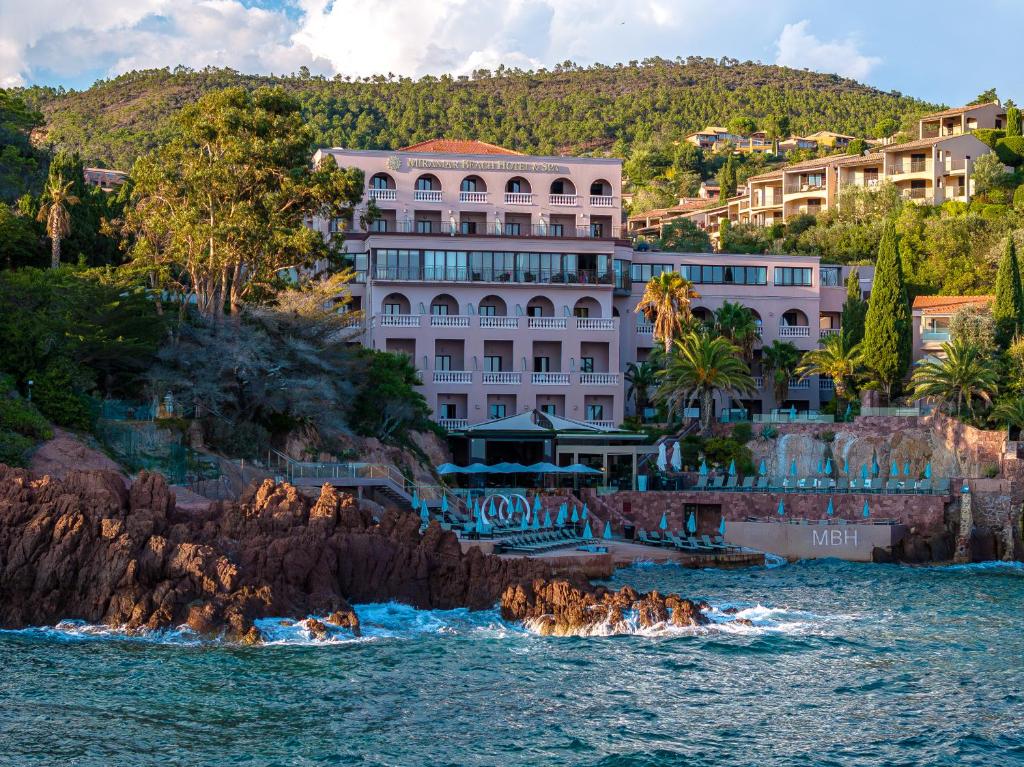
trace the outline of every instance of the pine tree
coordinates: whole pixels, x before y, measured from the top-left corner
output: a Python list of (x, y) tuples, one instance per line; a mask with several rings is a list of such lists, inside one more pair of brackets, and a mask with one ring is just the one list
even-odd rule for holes
[(1022, 136), (1022, 130), (1021, 111), (1015, 106), (1008, 106), (1006, 115), (1007, 119), (1006, 136)]
[(852, 269), (847, 281), (847, 295), (843, 306), (841, 320), (841, 327), (850, 347), (859, 343), (863, 340), (865, 331), (865, 318), (867, 310), (867, 303), (862, 299), (859, 281), (858, 269)]
[(737, 182), (737, 175), (732, 155), (729, 155), (718, 174), (718, 180), (720, 188), (720, 200), (724, 200), (734, 193)]
[(995, 285), (995, 297), (991, 313), (997, 329), (997, 339), (1001, 345), (1006, 346), (1014, 336), (1024, 330), (1024, 291), (1022, 291), (1020, 271), (1014, 243), (1012, 236), (1007, 238), (1006, 246), (1002, 257), (999, 261)]
[(898, 242), (894, 222), (890, 220), (885, 223), (879, 247), (873, 284), (865, 321), (864, 347), (867, 351), (865, 362), (874, 375), (877, 383), (886, 390), (890, 398), (897, 393), (909, 367), (911, 355), (911, 320), (909, 304), (898, 249)]

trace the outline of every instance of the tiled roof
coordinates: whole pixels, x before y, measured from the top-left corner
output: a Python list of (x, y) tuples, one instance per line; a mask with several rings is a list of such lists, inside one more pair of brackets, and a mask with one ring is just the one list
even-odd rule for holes
[(793, 163), (771, 172), (749, 177), (749, 180), (762, 180), (771, 179), (780, 175), (784, 171), (800, 170), (806, 168), (820, 167), (836, 163), (838, 160), (850, 157), (849, 155), (834, 155), (820, 158), (816, 158)]
[(861, 164), (869, 164), (883, 161), (883, 153), (875, 151), (862, 155), (856, 155), (843, 158), (837, 161), (835, 165), (845, 166)]
[(980, 295), (978, 296), (919, 296), (914, 299), (912, 307), (914, 311), (919, 310), (925, 314), (944, 314), (951, 313), (960, 307), (969, 305), (984, 306), (992, 302), (994, 297), (990, 295)]
[(628, 220), (633, 221), (643, 220), (650, 218), (664, 216), (671, 210), (668, 208), (661, 208), (659, 209), (652, 209), (631, 215)]
[(460, 154), (484, 154), (521, 155), (521, 153), (492, 144), (476, 140), (448, 139), (432, 139), (401, 148), (399, 151), (416, 152), (426, 152)]
[(945, 140), (953, 138), (959, 138), (965, 135), (971, 134), (961, 134), (957, 136), (939, 136), (914, 140), (898, 144), (893, 144), (880, 147), (878, 151), (887, 152), (900, 151), (931, 147)]
[(980, 104), (975, 104), (952, 108), (929, 114), (919, 119), (929, 119), (962, 114), (978, 108), (992, 105), (1001, 106), (996, 102), (988, 102)]

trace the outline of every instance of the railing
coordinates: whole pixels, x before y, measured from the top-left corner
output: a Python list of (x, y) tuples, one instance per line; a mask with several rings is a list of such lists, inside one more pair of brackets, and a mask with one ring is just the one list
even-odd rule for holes
[(948, 330), (946, 331), (925, 331), (920, 334), (923, 342), (948, 342), (952, 336)]
[(760, 324), (756, 324), (754, 333), (757, 338), (762, 338), (763, 334), (763, 326)]
[(420, 323), (420, 315), (406, 314), (381, 314), (376, 317), (381, 327), (419, 327)]
[(514, 329), (518, 328), (518, 317), (500, 316), (480, 315), (479, 324), (481, 328)]
[(902, 191), (902, 196), (904, 199), (917, 200), (922, 200), (930, 202), (934, 198), (927, 188), (913, 188), (911, 189), (906, 189)]
[(825, 414), (807, 411), (799, 412), (793, 414), (788, 410), (775, 410), (768, 414), (752, 414), (752, 423), (765, 423), (769, 424), (780, 423), (834, 423), (834, 416), (830, 414)]
[(537, 329), (567, 329), (567, 318), (542, 317), (531, 316), (527, 318), (527, 327)]
[(486, 203), (488, 195), (487, 192), (470, 191), (460, 191), (459, 196), (459, 201), (463, 203)]
[(505, 204), (512, 205), (533, 205), (533, 193), (516, 193), (506, 192), (504, 198)]
[(536, 372), (531, 374), (531, 383), (535, 385), (568, 385), (570, 382), (570, 373), (548, 372)]
[(473, 371), (453, 371), (435, 370), (433, 373), (433, 382), (436, 384), (471, 384), (473, 377)]
[(375, 188), (370, 188), (367, 193), (367, 198), (371, 200), (392, 201), (397, 199), (397, 189)]
[(549, 197), (549, 204), (553, 206), (576, 206), (578, 203), (578, 197), (574, 194), (551, 194)]
[(791, 184), (786, 186), (786, 194), (793, 194), (807, 192), (815, 192), (825, 190), (825, 183), (800, 183), (798, 184)]
[(763, 376), (752, 376), (756, 389), (760, 390), (764, 390), (764, 380)]
[(470, 323), (470, 317), (465, 315), (442, 315), (432, 314), (430, 317), (430, 325), (433, 327), (469, 327)]
[(887, 175), (898, 175), (911, 173), (926, 172), (928, 169), (928, 162), (925, 160), (898, 162), (887, 169)]
[(616, 373), (581, 373), (579, 377), (579, 383), (582, 385), (618, 385), (620, 376)]
[(789, 390), (806, 390), (810, 388), (810, 383), (808, 379), (790, 378), (788, 385)]
[(518, 372), (483, 372), (482, 379), (483, 384), (492, 385), (519, 385), (522, 381), (522, 374)]
[(576, 270), (572, 271), (560, 270), (551, 271), (547, 270), (531, 271), (524, 269), (492, 269), (482, 268), (478, 270), (468, 267), (445, 267), (431, 268), (409, 267), (390, 267), (377, 265), (373, 271), (374, 279), (398, 281), (453, 282), (533, 283), (540, 284), (597, 285), (611, 285), (613, 277), (611, 273), (600, 274), (591, 270)]
[(783, 325), (778, 327), (778, 336), (781, 338), (791, 338), (810, 337), (810, 326), (789, 326)]
[(589, 419), (585, 422), (589, 425), (602, 428), (610, 428), (614, 429), (616, 425), (615, 421), (609, 420), (597, 420)]
[(859, 416), (875, 417), (892, 416), (899, 417), (915, 417), (924, 415), (923, 411), (917, 406), (911, 407), (862, 407)]
[(439, 418), (437, 422), (443, 428), (449, 431), (456, 430), (461, 430), (468, 427), (468, 419), (452, 418)]
[(835, 387), (834, 384), (834, 380), (826, 376), (820, 376), (819, 379), (819, 390), (824, 391), (834, 391)]
[(576, 318), (576, 325), (578, 330), (587, 331), (609, 331), (615, 329), (615, 322), (613, 318)]
[(590, 205), (594, 207), (614, 207), (614, 196), (596, 195), (590, 195), (589, 200)]
[(835, 335), (839, 335), (841, 331), (839, 328), (819, 328), (819, 337), (822, 338)]
[(414, 190), (414, 200), (421, 202), (442, 202), (442, 190)]
[(636, 329), (636, 333), (640, 335), (653, 335), (653, 330), (654, 326), (653, 323), (637, 322)]
[[(424, 221), (406, 220), (387, 222), (387, 231), (371, 231), (365, 233), (375, 235), (408, 234), (432, 235), (448, 237), (467, 237), (540, 238), (617, 239), (621, 234), (621, 227), (604, 224), (599, 227), (589, 226), (568, 226), (561, 224), (516, 224), (512, 222), (503, 223), (497, 220), (456, 222), (454, 229), (449, 222), (435, 222), (429, 231), (420, 231), (417, 224)], [(471, 223), (476, 225), (473, 230), (462, 231), (461, 223)]]

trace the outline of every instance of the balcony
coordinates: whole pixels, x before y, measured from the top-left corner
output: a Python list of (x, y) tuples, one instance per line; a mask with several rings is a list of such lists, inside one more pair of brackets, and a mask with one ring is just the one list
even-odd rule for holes
[(791, 378), (787, 387), (791, 390), (807, 390), (810, 388), (810, 384), (809, 380), (805, 379)]
[(534, 205), (533, 199), (534, 195), (531, 193), (516, 193), (506, 192), (504, 196), (505, 205)]
[(531, 316), (527, 318), (527, 327), (533, 329), (566, 329), (568, 325), (568, 320), (564, 317), (543, 317)]
[(615, 373), (581, 373), (579, 377), (579, 384), (584, 385), (613, 386), (619, 384), (619, 374)]
[(549, 197), (549, 204), (552, 206), (563, 206), (570, 207), (578, 205), (578, 195), (556, 194), (551, 194)]
[(636, 327), (636, 333), (639, 335), (653, 335), (653, 330), (654, 326), (653, 323), (638, 321)]
[(565, 285), (612, 285), (613, 276), (610, 272), (602, 274), (591, 270), (550, 270), (531, 271), (525, 268), (493, 269), (484, 267), (478, 268), (462, 266), (454, 267), (393, 267), (378, 265), (372, 272), (374, 279), (384, 281), (442, 282), (465, 283), (523, 283)]
[(505, 329), (518, 329), (518, 317), (481, 315), (479, 319), (480, 328)]
[(752, 376), (755, 387), (759, 391), (764, 389), (764, 380), (763, 376)]
[(824, 191), (826, 188), (825, 182), (815, 182), (813, 183), (804, 183), (788, 184), (785, 190), (786, 194), (795, 194)]
[(570, 385), (570, 374), (558, 372), (535, 372), (531, 374), (531, 383), (535, 385)]
[(397, 189), (377, 188), (372, 188), (367, 191), (367, 197), (369, 200), (388, 201), (393, 201), (397, 199)]
[(482, 373), (482, 383), (486, 385), (520, 385), (522, 382), (522, 374), (518, 372), (506, 372), (497, 371), (493, 372), (486, 372)]
[(430, 327), (469, 327), (470, 323), (470, 317), (465, 315), (430, 315)]
[(473, 371), (456, 371), (434, 370), (432, 378), (434, 384), (472, 384), (473, 380)]
[(950, 341), (951, 336), (949, 330), (927, 330), (921, 333), (922, 342), (943, 343)]
[(468, 191), (461, 191), (459, 194), (459, 203), (486, 203), (488, 195), (486, 192)]
[(918, 201), (922, 201), (931, 204), (933, 200), (933, 196), (927, 188), (912, 188), (902, 190), (901, 195), (904, 199)]
[(495, 220), (479, 222), (475, 231), (462, 231), (458, 224), (453, 229), (449, 222), (444, 222), (427, 232), (417, 230), (417, 222), (409, 220), (389, 222), (387, 231), (348, 232), (348, 237), (385, 236), (400, 234), (415, 234), (421, 236), (507, 238), (539, 238), (605, 240), (620, 238), (622, 231), (620, 227), (607, 225), (596, 228), (589, 226), (568, 226), (556, 224), (536, 225), (520, 225), (510, 228)]
[(420, 315), (406, 314), (382, 314), (377, 317), (378, 322), (381, 327), (419, 327), (420, 323)]
[(929, 164), (927, 160), (913, 160), (909, 161), (897, 161), (886, 169), (886, 174), (890, 176), (927, 172)]
[(614, 207), (615, 205), (613, 196), (598, 195), (591, 195), (589, 198), (589, 204), (593, 207)]
[(830, 336), (839, 335), (841, 331), (839, 328), (820, 328), (819, 331), (819, 338), (825, 338)]
[(819, 390), (824, 391), (834, 391), (834, 387), (835, 388), (833, 379), (826, 377), (819, 377)]
[(443, 428), (449, 431), (458, 430), (465, 430), (468, 426), (468, 419), (461, 419), (457, 418), (453, 419), (439, 418), (437, 422)]
[(585, 423), (592, 426), (600, 428), (608, 428), (612, 429), (616, 428), (616, 422), (609, 420), (598, 420), (588, 419)]
[(778, 327), (778, 336), (781, 338), (810, 338), (810, 326), (788, 326), (784, 325)]
[(418, 202), (442, 202), (442, 191), (438, 190), (415, 190), (414, 195), (414, 200)]
[(615, 323), (614, 318), (581, 318), (576, 318), (576, 325), (578, 330), (585, 331), (611, 331), (615, 329)]

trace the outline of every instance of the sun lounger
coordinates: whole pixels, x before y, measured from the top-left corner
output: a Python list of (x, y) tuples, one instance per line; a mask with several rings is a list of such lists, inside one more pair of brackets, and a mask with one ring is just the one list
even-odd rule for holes
[(920, 481), (917, 483), (916, 492), (922, 494), (930, 494), (932, 491), (932, 484), (931, 480), (926, 479)]
[(706, 475), (699, 475), (694, 486), (694, 489), (699, 490), (703, 490), (707, 489), (708, 481), (709, 477)]
[(756, 489), (759, 491), (767, 491), (769, 487), (769, 478), (764, 476), (757, 479)]
[(753, 488), (754, 478), (753, 476), (749, 476), (744, 478), (741, 489), (745, 491), (749, 491)]
[(848, 492), (850, 488), (850, 482), (846, 479), (839, 479), (836, 484), (836, 491), (841, 493)]
[(885, 486), (885, 492), (890, 494), (894, 494), (900, 492), (899, 482), (893, 480), (889, 480)]
[(940, 480), (939, 481), (937, 487), (938, 494), (944, 495), (949, 493), (950, 485), (950, 478), (945, 478)]
[(707, 547), (717, 550), (724, 550), (727, 548), (725, 545), (717, 544), (713, 543), (708, 534), (703, 534), (700, 539), (703, 544)]
[(733, 490), (737, 489), (738, 477), (734, 475), (728, 478), (728, 480), (724, 490)]
[(725, 476), (719, 476), (714, 479), (714, 483), (708, 487), (709, 489), (716, 490), (723, 490), (725, 481)]
[(707, 546), (700, 542), (693, 536), (687, 536), (687, 542), (691, 549), (703, 551), (712, 551), (714, 547)]

